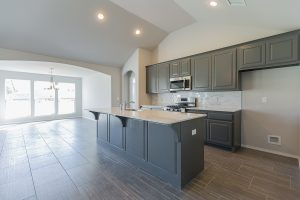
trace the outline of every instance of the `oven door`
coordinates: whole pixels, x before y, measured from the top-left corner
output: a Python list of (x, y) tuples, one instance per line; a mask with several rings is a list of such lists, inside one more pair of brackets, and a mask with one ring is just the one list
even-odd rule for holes
[(170, 81), (170, 91), (180, 91), (185, 89), (185, 79), (184, 79), (181, 77), (177, 78), (171, 78)]

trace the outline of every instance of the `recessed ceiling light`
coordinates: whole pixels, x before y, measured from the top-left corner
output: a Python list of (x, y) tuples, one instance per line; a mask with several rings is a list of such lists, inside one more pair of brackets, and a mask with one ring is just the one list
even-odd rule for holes
[(219, 4), (215, 1), (211, 1), (210, 4), (210, 6), (215, 7)]
[(140, 35), (141, 34), (141, 30), (140, 29), (136, 29), (135, 31), (135, 35)]
[(98, 15), (97, 16), (99, 20), (104, 20), (104, 15), (102, 13), (98, 13)]

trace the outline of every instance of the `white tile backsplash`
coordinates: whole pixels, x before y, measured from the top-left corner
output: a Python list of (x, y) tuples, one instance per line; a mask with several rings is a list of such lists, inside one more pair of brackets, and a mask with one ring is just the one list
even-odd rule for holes
[(241, 91), (218, 92), (201, 92), (186, 91), (182, 92), (173, 93), (153, 94), (152, 97), (152, 104), (155, 105), (167, 105), (174, 104), (176, 99), (178, 96), (183, 97), (196, 97), (197, 101), (195, 106), (219, 106), (228, 107), (241, 108)]

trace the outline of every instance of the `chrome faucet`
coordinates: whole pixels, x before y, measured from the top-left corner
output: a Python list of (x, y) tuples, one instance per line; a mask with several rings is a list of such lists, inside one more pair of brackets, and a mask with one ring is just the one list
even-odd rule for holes
[(132, 101), (126, 102), (126, 101), (122, 103), (120, 103), (120, 110), (126, 110), (126, 107), (129, 106), (131, 106), (129, 105), (136, 102)]

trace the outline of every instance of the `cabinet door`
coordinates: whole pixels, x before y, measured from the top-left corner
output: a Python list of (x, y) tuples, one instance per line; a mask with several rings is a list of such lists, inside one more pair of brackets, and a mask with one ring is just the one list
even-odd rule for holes
[(147, 78), (146, 85), (146, 89), (147, 93), (156, 93), (158, 92), (157, 75), (158, 75), (157, 72), (157, 67), (158, 66), (155, 65), (147, 67), (146, 72), (146, 80)]
[(199, 55), (201, 56), (196, 56), (191, 59), (192, 77), (193, 91), (194, 90), (202, 91), (211, 90), (211, 75), (212, 77), (211, 70), (211, 56), (209, 55)]
[(104, 141), (108, 141), (108, 115), (106, 114), (101, 114), (99, 115), (98, 128), (98, 139), (100, 139)]
[(170, 63), (170, 77), (176, 77), (180, 76), (180, 66), (178, 61), (174, 61)]
[(191, 74), (191, 63), (190, 59), (184, 59), (180, 61), (180, 76), (190, 76)]
[(123, 142), (124, 138), (123, 135), (123, 126), (121, 121), (118, 117), (111, 115), (109, 115), (109, 125), (110, 129), (109, 134), (109, 142), (113, 145), (119, 148), (123, 149), (124, 147)]
[(238, 48), (238, 68), (241, 69), (258, 68), (263, 67), (264, 64), (265, 66), (265, 42), (260, 42), (262, 43), (257, 43), (245, 45)]
[(213, 80), (213, 85), (212, 83), (213, 90), (228, 90), (237, 89), (237, 75), (236, 54), (236, 48), (232, 49), (230, 49), (217, 52), (212, 55), (213, 76), (212, 78)]
[(215, 120), (208, 119), (207, 122), (207, 139), (206, 137), (207, 142), (225, 146), (230, 147), (232, 146), (232, 122), (230, 122)]
[(132, 119), (128, 119), (126, 129), (126, 135), (125, 148), (128, 153), (142, 159), (145, 159), (145, 154), (146, 156), (145, 149), (145, 141), (146, 137), (145, 128), (145, 122), (141, 120)]
[(289, 34), (285, 35), (279, 36), (269, 40), (266, 43), (266, 56), (267, 58), (266, 63), (269, 64), (281, 64), (287, 62), (292, 62), (298, 60), (298, 45), (299, 47), (298, 40), (298, 34)]
[(169, 90), (170, 84), (169, 79), (170, 81), (170, 68), (169, 63), (163, 63), (158, 65), (158, 91), (159, 93), (168, 92)]

